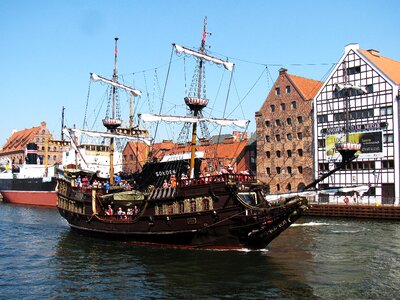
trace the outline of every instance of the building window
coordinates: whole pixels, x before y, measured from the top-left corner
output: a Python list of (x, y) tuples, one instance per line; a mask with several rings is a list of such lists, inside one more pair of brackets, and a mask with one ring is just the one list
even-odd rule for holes
[(281, 111), (285, 111), (286, 106), (285, 103), (281, 103), (280, 106)]
[(280, 167), (276, 167), (276, 173), (279, 174), (281, 173), (281, 168)]
[(384, 134), (383, 141), (384, 139), (384, 143), (393, 143), (393, 134)]
[(281, 120), (278, 119), (275, 121), (276, 125), (277, 126), (281, 126)]
[(326, 146), (326, 140), (324, 139), (318, 139), (318, 148), (325, 148)]
[(380, 110), (380, 114), (381, 116), (386, 115), (392, 115), (393, 113), (393, 107), (391, 106), (387, 106), (389, 107), (381, 107)]
[(266, 142), (270, 142), (270, 136), (268, 135), (266, 135), (265, 140), (266, 138)]
[(318, 165), (319, 171), (329, 171), (329, 163), (319, 163)]
[(287, 186), (287, 190), (290, 191), (291, 191), (292, 188), (290, 183), (288, 183)]
[(275, 93), (276, 95), (280, 95), (280, 88), (278, 87), (275, 88)]
[(268, 119), (266, 122), (265, 120), (265, 125), (266, 127), (270, 127), (271, 125), (271, 123)]
[(288, 86), (286, 86), (286, 93), (290, 93), (291, 92), (291, 88), (288, 84)]
[(373, 88), (373, 84), (370, 84), (365, 86), (367, 93), (373, 93), (374, 89)]
[(270, 151), (266, 151), (266, 157), (269, 158), (270, 158), (271, 154), (270, 156)]
[(302, 132), (298, 132), (297, 134), (297, 138), (300, 140), (302, 140), (303, 137)]
[(287, 118), (287, 124), (290, 125), (292, 124), (292, 122), (291, 118)]
[(291, 167), (287, 167), (287, 170), (288, 174), (292, 174), (292, 168)]
[(318, 123), (327, 123), (328, 121), (328, 115), (319, 115), (317, 118)]
[(302, 166), (298, 166), (297, 169), (298, 169), (298, 173), (301, 174), (303, 173), (303, 169)]
[(280, 192), (280, 185), (278, 183), (276, 187), (278, 192), (279, 190)]
[(281, 151), (277, 150), (279, 151), (276, 151), (276, 155), (278, 158), (281, 157)]
[(287, 139), (290, 140), (292, 140), (292, 134), (290, 133), (287, 134)]
[(302, 116), (298, 116), (297, 119), (298, 123), (302, 123), (303, 121), (303, 117)]
[(38, 143), (39, 142), (39, 138), (36, 138), (36, 142)]
[(266, 170), (267, 175), (270, 175), (271, 173), (270, 167), (267, 167)]
[(302, 149), (298, 149), (297, 152), (300, 157), (304, 156), (303, 155), (303, 150)]
[(296, 101), (292, 101), (292, 104), (291, 102), (292, 109), (296, 109), (297, 107)]
[(277, 142), (278, 141), (279, 143), (280, 139), (280, 135), (279, 134), (275, 136)]
[(132, 154), (130, 154), (129, 157), (132, 162), (134, 159), (134, 155)]
[(354, 66), (356, 67), (351, 67), (347, 68), (347, 75), (353, 75), (361, 72), (361, 67), (359, 66)]
[(292, 157), (292, 151), (291, 150), (287, 150), (287, 155), (288, 157)]
[(270, 110), (271, 112), (275, 112), (275, 105), (271, 104), (273, 105), (270, 105)]
[[(359, 119), (373, 117), (374, 115), (374, 110), (372, 109), (365, 109), (363, 110), (351, 111), (349, 115), (350, 119)], [(345, 118), (345, 116), (343, 112), (343, 121)]]
[(342, 112), (338, 113), (334, 113), (333, 116), (334, 121), (344, 121), (345, 119), (345, 114)]
[(43, 136), (45, 134), (45, 130), (43, 129), (41, 133)]
[(382, 168), (385, 169), (394, 169), (394, 160), (383, 160), (382, 163)]
[(56, 161), (57, 160), (57, 156), (55, 155), (53, 155), (53, 160)]

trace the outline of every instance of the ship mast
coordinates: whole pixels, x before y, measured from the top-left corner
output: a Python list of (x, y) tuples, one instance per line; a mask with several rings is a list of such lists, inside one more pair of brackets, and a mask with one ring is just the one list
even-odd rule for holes
[[(112, 80), (113, 85), (112, 86), (112, 113), (111, 118), (107, 117), (103, 120), (103, 125), (107, 128), (110, 133), (115, 133), (117, 128), (122, 124), (122, 121), (116, 118), (116, 99), (117, 85), (116, 87), (117, 81), (117, 67), (118, 47), (117, 42), (118, 44), (118, 37), (115, 37), (114, 65), (113, 75)], [(109, 154), (110, 165), (109, 172), (110, 180), (110, 184), (114, 184), (114, 137), (110, 137)]]
[[(198, 117), (204, 107), (206, 107), (209, 101), (201, 98), (202, 83), (202, 79), (203, 67), (204, 62), (203, 58), (200, 58), (199, 61), (198, 84), (197, 87), (197, 97), (192, 98), (190, 97), (186, 97), (185, 100), (186, 105), (193, 111), (193, 116)], [(193, 123), (192, 131), (191, 150), (190, 170), (189, 175), (190, 173), (190, 178), (194, 178), (195, 156), (196, 147), (197, 139), (197, 123)], [(205, 17), (204, 20), (203, 30), (202, 37), (201, 45), (199, 51), (200, 55), (204, 55), (205, 51), (205, 45), (207, 33), (206, 30), (207, 21), (207, 17)]]

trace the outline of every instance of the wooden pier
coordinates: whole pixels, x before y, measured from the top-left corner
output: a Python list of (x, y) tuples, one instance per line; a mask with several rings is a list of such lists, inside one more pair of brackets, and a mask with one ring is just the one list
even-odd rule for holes
[(400, 206), (388, 205), (368, 205), (352, 204), (348, 205), (344, 204), (331, 204), (309, 203), (309, 209), (304, 212), (304, 216), (331, 217), (360, 218), (371, 219), (379, 219), (396, 220), (400, 220)]

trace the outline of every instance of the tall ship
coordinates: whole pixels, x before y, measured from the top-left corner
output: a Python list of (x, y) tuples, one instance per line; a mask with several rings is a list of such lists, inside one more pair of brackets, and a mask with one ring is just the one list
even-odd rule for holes
[(32, 205), (49, 206), (55, 207), (57, 200), (56, 188), (57, 182), (56, 176), (57, 172), (56, 166), (50, 166), (38, 163), (38, 158), (37, 154), (38, 146), (34, 143), (28, 143), (26, 151), (26, 159), (25, 163), (17, 165), (13, 165), (9, 159), (3, 158), (0, 176), (0, 191), (4, 202), (11, 203)]
[[(230, 71), (235, 67), (231, 62), (207, 55), (205, 43), (207, 34), (205, 19), (200, 49), (191, 49), (173, 43), (176, 52), (195, 57), (198, 65), (195, 74), (195, 93), (185, 97), (184, 101), (189, 113), (185, 116), (178, 116), (155, 114), (140, 114), (142, 122), (182, 122), (191, 132), (191, 152), (186, 156), (171, 158), (164, 161), (152, 161), (145, 164), (140, 172), (134, 175), (131, 181), (121, 184), (119, 176), (114, 176), (113, 163), (113, 152), (115, 139), (126, 136), (151, 146), (147, 132), (136, 127), (127, 130), (120, 128), (122, 122), (113, 114), (103, 120), (109, 138), (110, 162), (109, 180), (105, 181), (99, 178), (96, 173), (78, 171), (58, 180), (58, 198), (57, 207), (60, 213), (68, 222), (71, 228), (85, 234), (113, 239), (121, 239), (144, 245), (213, 249), (263, 249), (299, 218), (307, 208), (307, 196), (313, 193), (312, 189), (323, 177), (308, 185), (304, 191), (287, 195), (270, 195), (267, 186), (248, 173), (230, 170), (212, 175), (202, 175), (198, 167), (201, 156), (196, 152), (198, 126), (202, 127), (203, 121), (221, 125), (247, 126), (247, 120), (208, 118), (204, 116), (203, 109), (208, 106), (208, 101), (203, 95), (204, 63), (209, 62), (219, 65)], [(117, 50), (115, 52), (114, 72), (112, 80), (104, 79), (103, 82), (110, 84), (114, 90), (122, 86), (117, 80)], [(77, 186), (76, 176), (85, 177), (86, 184)], [(349, 154), (342, 164), (353, 159)], [(118, 38), (114, 44), (116, 50)]]

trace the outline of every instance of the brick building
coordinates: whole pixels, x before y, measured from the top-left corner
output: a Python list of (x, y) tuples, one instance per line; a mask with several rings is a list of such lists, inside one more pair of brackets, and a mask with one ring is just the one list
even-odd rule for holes
[[(22, 164), (25, 162), (26, 152), (26, 148), (27, 144), (31, 143), (35, 143), (38, 147), (38, 152), (37, 152), (40, 164), (44, 164), (44, 161), (46, 140), (52, 140), (52, 135), (46, 126), (46, 122), (42, 121), (40, 125), (32, 128), (13, 132), (6, 142), (3, 147), (0, 151), (0, 157), (7, 158), (11, 160), (13, 164)], [(62, 147), (55, 145), (48, 145), (48, 164), (51, 165), (62, 162)]]
[[(231, 165), (238, 171), (248, 170), (251, 174), (255, 174), (255, 149), (254, 142), (248, 138), (246, 133), (236, 131), (231, 135), (225, 135), (219, 138), (214, 137), (209, 140), (201, 140), (196, 147), (196, 152), (202, 152), (203, 154), (200, 170), (210, 174), (219, 172), (221, 168), (226, 166)], [(142, 143), (129, 142), (123, 152), (123, 171), (127, 173), (141, 171), (142, 167), (146, 161), (149, 150), (147, 146)], [(166, 140), (160, 143), (155, 143), (152, 147), (152, 159), (160, 160), (167, 155), (177, 155), (185, 153), (190, 153), (190, 143), (182, 144), (176, 144), (169, 140)]]
[(257, 178), (269, 185), (270, 193), (279, 193), (292, 192), (314, 180), (313, 163), (313, 98), (322, 86), (322, 82), (289, 74), (285, 68), (279, 69), (279, 75), (260, 110), (255, 113), (257, 141)]

